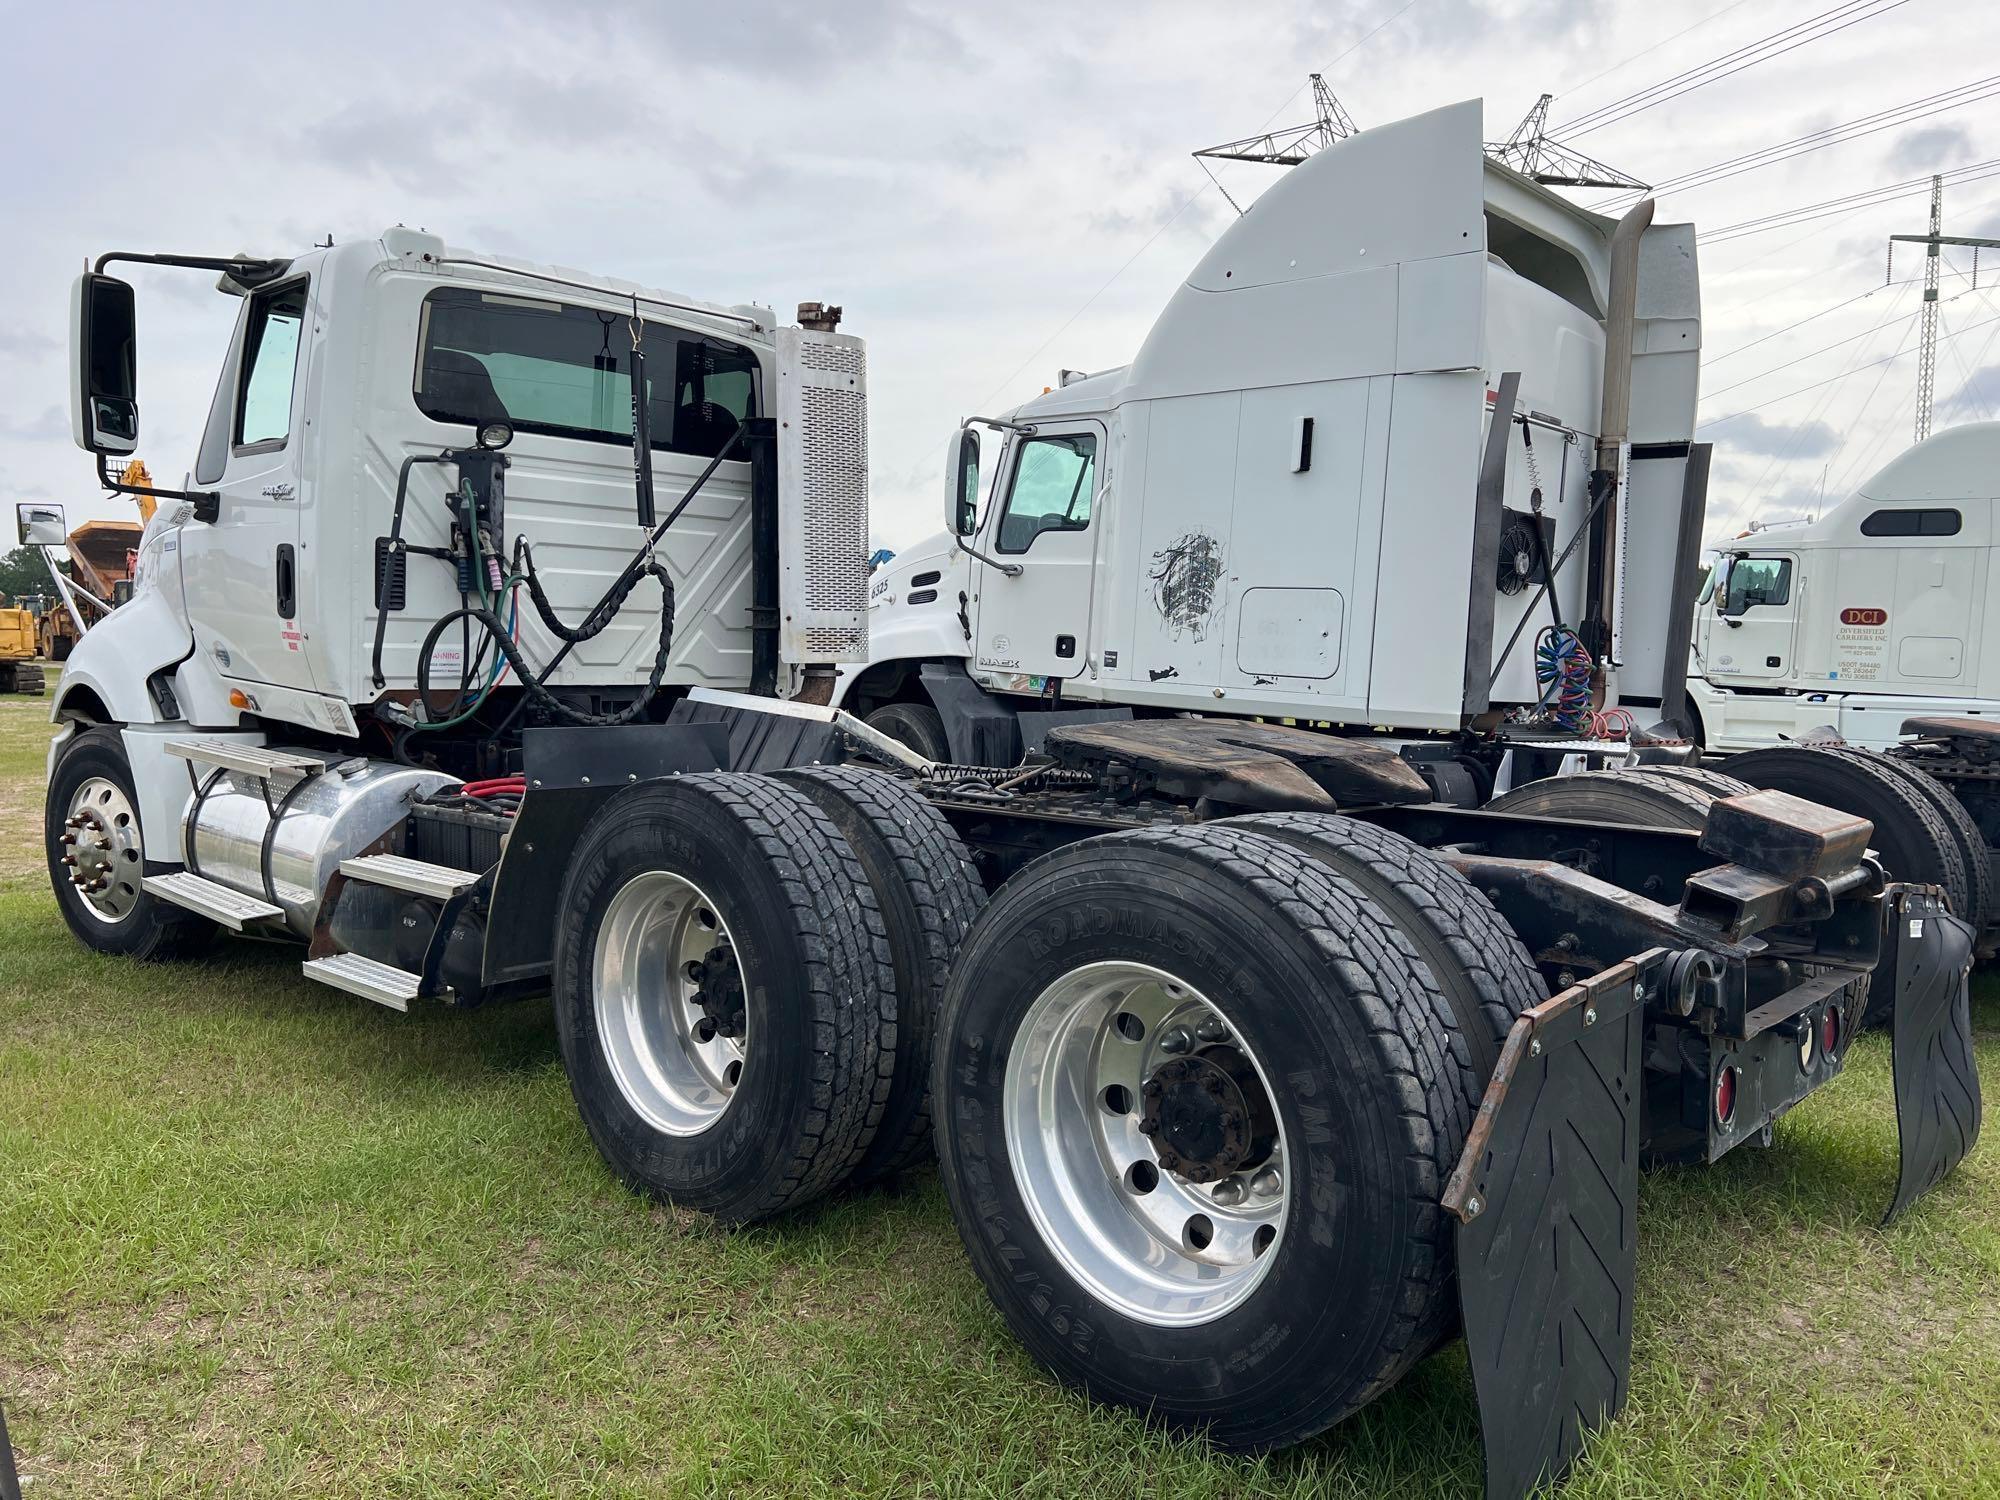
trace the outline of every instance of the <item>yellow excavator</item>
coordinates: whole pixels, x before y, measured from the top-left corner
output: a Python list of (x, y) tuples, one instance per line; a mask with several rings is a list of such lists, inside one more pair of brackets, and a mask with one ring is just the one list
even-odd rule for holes
[[(0, 694), (41, 694), (46, 679), (37, 659), (54, 662), (64, 661), (85, 627), (62, 598), (45, 596), (32, 600), (0, 601)], [(71, 587), (89, 606), (115, 607), (120, 584), (130, 579), (143, 526), (151, 519), (157, 503), (153, 495), (136, 495), (141, 521), (86, 521), (68, 533), (66, 548), (71, 570)], [(125, 466), (119, 481), (132, 487), (150, 488), (153, 482), (143, 462), (135, 458)]]

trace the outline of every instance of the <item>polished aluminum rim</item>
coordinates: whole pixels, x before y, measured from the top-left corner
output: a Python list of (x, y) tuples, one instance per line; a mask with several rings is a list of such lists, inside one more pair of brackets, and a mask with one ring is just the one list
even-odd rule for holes
[(698, 886), (678, 875), (656, 870), (632, 878), (614, 895), (599, 931), (594, 958), (593, 991), (598, 1034), (614, 1079), (627, 1102), (653, 1127), (670, 1135), (691, 1136), (713, 1127), (730, 1105), (745, 1066), (748, 1025), (741, 968), (734, 943), (717, 905)]
[(1073, 969), (1042, 992), (1027, 1011), (1008, 1056), (1003, 1088), (1006, 1143), (1018, 1186), (1044, 1239), (1074, 1277), (1097, 1297), (1136, 1319), (1157, 1326), (1185, 1326), (1211, 1321), (1241, 1304), (1267, 1275), (1286, 1226), (1288, 1173), (1283, 1128), (1272, 1125), (1268, 1149), (1235, 1163), (1214, 1181), (1194, 1180), (1192, 1168), (1147, 1130), (1147, 1089), (1190, 1059), (1226, 1059), (1270, 1105), (1269, 1077), (1222, 1011), (1205, 996), (1164, 971), (1132, 962), (1104, 962)]
[(63, 864), (88, 916), (110, 925), (128, 917), (138, 902), (144, 870), (143, 848), (137, 816), (127, 795), (115, 782), (99, 776), (86, 779), (72, 795), (60, 840)]

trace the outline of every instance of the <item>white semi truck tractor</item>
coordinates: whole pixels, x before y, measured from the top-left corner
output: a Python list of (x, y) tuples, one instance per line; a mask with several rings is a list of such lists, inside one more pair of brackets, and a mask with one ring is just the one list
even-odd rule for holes
[(1981, 951), (1994, 947), (1994, 846), (2000, 843), (2000, 611), (1992, 607), (1996, 562), (1995, 506), (2000, 503), (2000, 423), (1980, 422), (1945, 430), (1903, 452), (1817, 519), (1767, 527), (1724, 544), (1697, 603), (1687, 691), (1688, 725), (1722, 771), (1762, 786), (1779, 787), (1870, 818), (1878, 827), (1878, 852), (1896, 873), (1923, 871), (1951, 892), (1955, 908), (1983, 928)]
[[(290, 258), (105, 255), (75, 295), (73, 422), (100, 467), (138, 442), (136, 299), (111, 269), (134, 259), (210, 274), (242, 306), (193, 471), (148, 525), (134, 597), (80, 642), (56, 695), (45, 830), (57, 904), (80, 942), (137, 959), (188, 961), (231, 932), (297, 942), (306, 976), (397, 1011), (547, 996), (580, 1115), (611, 1169), (635, 1188), (745, 1225), (936, 1156), (972, 1265), (1020, 1338), (1055, 1376), (1231, 1446), (1264, 1451), (1324, 1431), (1459, 1335), (1471, 1348), (1491, 1494), (1519, 1494), (1564, 1469), (1625, 1396), (1641, 1159), (1709, 1161), (1749, 1141), (1843, 1069), (1872, 975), (1893, 975), (1902, 1211), (1963, 1157), (1979, 1123), (1965, 996), (1970, 935), (1931, 886), (1885, 881), (1868, 821), (1671, 763), (1532, 779), (1570, 759), (1629, 760), (1618, 702), (1660, 695), (1687, 626), (1659, 563), (1692, 540), (1702, 452), (1688, 445), (1699, 342), (1692, 230), (1595, 219), (1483, 158), (1476, 101), (1366, 132), (1292, 171), (1205, 256), (1135, 363), (998, 418), (1000, 491), (978, 517), (974, 426), (954, 442), (951, 555), (896, 560), (893, 605), (868, 609), (864, 350), (816, 303), (785, 329), (770, 314), (469, 252), (405, 229)], [(867, 660), (935, 605), (953, 649)]]

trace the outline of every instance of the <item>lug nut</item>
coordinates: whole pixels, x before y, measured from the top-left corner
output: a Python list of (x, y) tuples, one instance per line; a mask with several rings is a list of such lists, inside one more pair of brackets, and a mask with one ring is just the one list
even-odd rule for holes
[(1150, 1136), (1156, 1134), (1160, 1128), (1159, 1122), (1151, 1118), (1141, 1118), (1138, 1127), (1141, 1133)]
[(1211, 1195), (1214, 1202), (1221, 1206), (1230, 1207), (1240, 1205), (1246, 1197), (1246, 1190), (1240, 1179), (1232, 1177), (1217, 1184), (1213, 1189)]
[(66, 866), (73, 868), (77, 867), (78, 863), (77, 855), (72, 854), (65, 854), (62, 859), (62, 863)]
[(1254, 1175), (1249, 1184), (1251, 1192), (1261, 1198), (1275, 1197), (1281, 1190), (1282, 1182), (1280, 1175), (1274, 1168), (1266, 1167)]
[(1199, 1024), (1194, 1035), (1203, 1042), (1213, 1043), (1225, 1040), (1229, 1037), (1228, 1027), (1218, 1018), (1210, 1017)]
[(76, 833), (67, 831), (60, 836), (59, 842), (65, 846), (71, 846), (75, 845), (77, 841)]
[(1151, 1078), (1144, 1082), (1141, 1089), (1142, 1096), (1148, 1099), (1157, 1099), (1163, 1096), (1163, 1086), (1158, 1078)]
[(1161, 1050), (1169, 1054), (1181, 1054), (1190, 1050), (1194, 1040), (1186, 1029), (1177, 1027), (1165, 1033), (1161, 1038), (1159, 1044)]

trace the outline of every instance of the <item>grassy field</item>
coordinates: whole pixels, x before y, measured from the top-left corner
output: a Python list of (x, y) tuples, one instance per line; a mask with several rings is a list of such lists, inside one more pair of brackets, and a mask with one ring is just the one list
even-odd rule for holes
[[(775, 1228), (731, 1235), (627, 1195), (602, 1168), (573, 1112), (544, 1006), (401, 1017), (304, 982), (294, 949), (236, 945), (200, 967), (144, 968), (90, 956), (68, 938), (47, 892), (37, 833), (46, 727), (40, 701), (0, 700), (0, 1388), (30, 1496), (752, 1494), (1427, 1496), (1476, 1493), (1479, 1454), (1469, 1374), (1459, 1348), (1438, 1355), (1386, 1399), (1319, 1442), (1258, 1463), (1222, 1455), (1061, 1391), (1020, 1353), (966, 1267), (937, 1182), (834, 1202)], [(1868, 1039), (1841, 1080), (1782, 1123), (1774, 1151), (1741, 1150), (1716, 1169), (1652, 1175), (1643, 1187), (1636, 1362), (1630, 1406), (1564, 1490), (1566, 1496), (2000, 1494), (2000, 1166), (1990, 1145), (1891, 1232), (1874, 1229), (1896, 1168), (1887, 1042)], [(2000, 992), (1988, 985), (1977, 1008), (1982, 1064), (2000, 1078)]]

